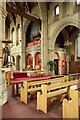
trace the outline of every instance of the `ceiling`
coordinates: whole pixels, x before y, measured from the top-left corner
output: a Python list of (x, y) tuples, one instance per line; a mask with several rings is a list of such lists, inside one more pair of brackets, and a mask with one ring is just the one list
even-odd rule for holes
[(10, 8), (11, 8), (21, 13), (22, 12), (26, 14), (27, 14), (27, 12), (31, 13), (33, 8), (39, 4), (36, 2), (22, 2), (23, 1), (21, 0), (21, 2), (8, 2), (6, 4), (6, 9), (8, 12), (6, 19), (6, 21), (8, 25), (9, 28), (9, 24), (13, 21), (15, 22), (16, 21), (16, 17), (20, 16), (14, 12), (16, 11), (12, 12), (9, 10), (7, 9)]

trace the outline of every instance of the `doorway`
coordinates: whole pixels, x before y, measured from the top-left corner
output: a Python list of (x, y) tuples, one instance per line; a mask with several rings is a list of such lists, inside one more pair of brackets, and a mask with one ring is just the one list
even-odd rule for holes
[(55, 64), (56, 62), (55, 69), (55, 75), (58, 75), (58, 59), (54, 59)]

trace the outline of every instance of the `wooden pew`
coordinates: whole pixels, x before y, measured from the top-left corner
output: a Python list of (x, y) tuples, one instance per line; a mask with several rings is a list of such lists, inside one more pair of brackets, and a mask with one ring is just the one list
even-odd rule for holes
[[(23, 87), (21, 87), (21, 101), (25, 103), (26, 105), (27, 103), (27, 96), (28, 92), (38, 91), (41, 90), (41, 86), (40, 85), (53, 83), (53, 85), (56, 81), (58, 83), (62, 82), (66, 82), (67, 80), (67, 76), (63, 77), (53, 79), (43, 80), (39, 81), (35, 81), (31, 82), (23, 81)], [(37, 87), (34, 87), (35, 86)], [(29, 89), (29, 87), (30, 87), (30, 88)]]
[(74, 73), (76, 74), (72, 74), (68, 75), (68, 81), (78, 79), (80, 79), (80, 73)]
[[(18, 96), (19, 96), (19, 89), (24, 86), (23, 85), (24, 80), (21, 80), (22, 81), (17, 81), (11, 82), (12, 86), (12, 95), (13, 97)], [(35, 79), (36, 78), (29, 80), (25, 80), (25, 81), (29, 82), (36, 81), (47, 80), (49, 78), (45, 78)]]
[(71, 100), (67, 101), (69, 100), (65, 99), (63, 101), (63, 119), (66, 118), (70, 119), (68, 118), (70, 118), (74, 119), (76, 119), (74, 118), (79, 119), (79, 102), (78, 104), (79, 100), (78, 102), (79, 95), (79, 91), (77, 90), (70, 90), (70, 96)]
[[(24, 86), (23, 85), (24, 80), (21, 81), (17, 81), (11, 82), (12, 86), (12, 95), (13, 97), (18, 96), (19, 96), (19, 89)], [(49, 78), (45, 78), (35, 79), (35, 78), (32, 80), (26, 80), (27, 82), (36, 81), (49, 80)], [(77, 76), (79, 75), (77, 74), (72, 74), (72, 75), (68, 75), (70, 76), (66, 79), (68, 80), (72, 80), (73, 78), (73, 76)], [(67, 77), (66, 75), (65, 77)], [(10, 77), (9, 76), (9, 78), (10, 78)], [(77, 77), (75, 77), (75, 78), (76, 78)], [(10, 81), (10, 80), (9, 79), (9, 81)]]
[[(49, 85), (42, 85), (41, 88), (42, 92), (37, 92), (37, 110), (41, 110), (45, 113), (47, 113), (47, 98), (53, 97), (61, 94), (66, 93), (68, 94), (68, 100), (70, 100), (70, 92), (69, 94), (70, 86), (71, 86), (75, 84), (78, 84), (80, 80), (72, 80), (74, 81), (69, 81), (62, 83), (51, 85), (47, 86)], [(59, 90), (56, 90), (57, 89)], [(55, 91), (52, 91), (53, 90)]]

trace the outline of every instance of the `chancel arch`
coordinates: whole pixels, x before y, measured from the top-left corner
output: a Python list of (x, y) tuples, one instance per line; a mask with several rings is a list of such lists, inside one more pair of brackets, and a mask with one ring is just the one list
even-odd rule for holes
[(78, 21), (74, 20), (72, 21), (70, 18), (69, 20), (65, 20), (63, 21), (55, 27), (55, 31), (54, 29), (51, 36), (51, 40), (50, 44), (51, 46), (54, 45), (54, 44), (56, 40), (56, 39), (61, 31), (67, 26), (69, 25), (77, 27), (79, 30), (79, 25)]

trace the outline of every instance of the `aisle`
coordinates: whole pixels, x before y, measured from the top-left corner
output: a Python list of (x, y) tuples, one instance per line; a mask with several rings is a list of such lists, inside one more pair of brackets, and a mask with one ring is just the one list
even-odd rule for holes
[(37, 110), (36, 107), (37, 103), (36, 100), (29, 101), (29, 102), (26, 106), (25, 104), (20, 102), (20, 98), (18, 97), (11, 97), (11, 87), (12, 86), (8, 87), (8, 103), (5, 104), (2, 109), (2, 117), (5, 118), (61, 118), (62, 116), (62, 109), (61, 111), (62, 108), (60, 103), (58, 101), (53, 107), (53, 109), (49, 110), (50, 111), (46, 114), (45, 114), (42, 112)]

